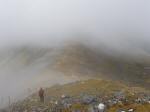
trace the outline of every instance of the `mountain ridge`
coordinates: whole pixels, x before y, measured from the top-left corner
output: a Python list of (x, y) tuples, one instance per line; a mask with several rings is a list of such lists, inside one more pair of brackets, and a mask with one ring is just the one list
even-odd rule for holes
[(133, 84), (148, 87), (149, 83), (150, 75), (149, 76), (150, 71), (147, 69), (150, 65), (150, 63), (147, 59), (147, 61), (125, 56), (125, 57), (118, 55), (111, 55), (108, 53), (100, 49), (100, 50), (90, 47), (86, 44), (80, 43), (72, 43), (56, 48), (43, 47), (33, 46), (26, 46), (18, 48), (18, 47), (14, 49), (14, 48), (8, 50), (8, 51), (12, 51), (8, 53), (6, 49), (6, 54), (1, 54), (0, 61), (0, 69), (8, 69), (10, 68), (14, 71), (22, 70), (27, 69), (27, 70), (32, 71), (32, 69), (38, 70), (41, 74), (45, 71), (50, 72), (51, 70), (55, 71), (60, 72), (65, 75), (71, 76), (74, 75), (80, 77), (80, 76), (93, 77), (97, 77), (115, 80), (123, 81), (127, 83), (132, 85)]

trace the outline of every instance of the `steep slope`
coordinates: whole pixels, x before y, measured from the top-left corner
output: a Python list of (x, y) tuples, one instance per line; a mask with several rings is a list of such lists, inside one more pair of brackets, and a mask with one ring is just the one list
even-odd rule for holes
[[(150, 61), (142, 59), (145, 57), (138, 59), (128, 56), (124, 57), (119, 55), (111, 55), (111, 53), (105, 52), (105, 49), (102, 50), (101, 48), (95, 49), (84, 44), (80, 43), (71, 43), (66, 45), (55, 48), (44, 47), (38, 46), (19, 46), (6, 49), (0, 50), (0, 85), (1, 83), (0, 89), (4, 91), (0, 94), (10, 96), (4, 92), (15, 94), (17, 93), (11, 91), (22, 88), (32, 88), (33, 85), (36, 86), (42, 85), (42, 83), (47, 83), (54, 82), (51, 84), (55, 84), (59, 82), (65, 82), (64, 79), (70, 80), (70, 76), (72, 81), (82, 77), (88, 78), (92, 77), (105, 79), (122, 81), (132, 86), (132, 84), (145, 87), (149, 89), (150, 79), (150, 74), (149, 76), (150, 71), (149, 66), (150, 68)], [(12, 83), (11, 88), (7, 83)], [(6, 85), (5, 89), (2, 85)]]
[(120, 55), (112, 55), (101, 49), (102, 48), (96, 49), (92, 49), (92, 48), (81, 43), (73, 43), (65, 46), (61, 46), (61, 48), (50, 48), (35, 46), (28, 46), (18, 47), (11, 49), (5, 50), (4, 52), (0, 52), (0, 69), (3, 71), (8, 71), (21, 73), (17, 71), (24, 71), (28, 74), (34, 73), (35, 74), (42, 74), (46, 72), (47, 72), (47, 75), (51, 70), (63, 73), (64, 74), (70, 76), (76, 76), (97, 77), (113, 79), (135, 84), (146, 86), (148, 87), (150, 81), (150, 74), (149, 76), (150, 71), (149, 69), (150, 65), (150, 61), (148, 60), (144, 60), (144, 57), (140, 59), (127, 56), (124, 57)]
[(150, 89), (149, 85), (150, 83), (150, 63), (148, 59), (143, 57), (139, 59), (128, 56), (117, 55), (119, 54), (113, 55), (111, 53), (100, 48), (96, 49), (81, 43), (75, 43), (66, 45), (55, 48), (44, 47), (38, 46), (24, 46), (14, 47), (6, 49), (0, 50), (0, 89), (1, 91), (0, 96), (7, 100), (4, 104), (8, 102), (8, 96), (15, 98), (23, 94), (29, 94), (28, 89), (38, 88), (42, 86), (46, 86), (48, 87), (58, 83), (61, 84), (72, 82), (82, 79), (93, 78), (97, 78), (111, 80), (115, 80), (125, 83), (130, 85), (128, 86), (141, 86), (145, 88)]
[(56, 48), (52, 48), (35, 46), (30, 46), (16, 47), (2, 51), (0, 53), (0, 69), (1, 73), (5, 72), (5, 74), (11, 74), (9, 73), (19, 76), (22, 74), (26, 74), (25, 76), (29, 75), (29, 76), (37, 74), (41, 75), (44, 74), (51, 74), (51, 71), (53, 71), (61, 73), (68, 76), (89, 77), (97, 77), (115, 80), (123, 81), (127, 83), (132, 84), (148, 87), (149, 87), (150, 81), (150, 74), (149, 76), (150, 71), (149, 66), (150, 68), (150, 61), (148, 60), (144, 60), (144, 57), (140, 59), (127, 56), (124, 57), (120, 55), (110, 55), (112, 54), (105, 51), (100, 48), (98, 49), (94, 49), (84, 44), (80, 43), (75, 43), (67, 45)]
[(149, 76), (150, 70), (149, 71), (150, 62), (148, 61), (146, 62), (145, 60), (128, 57), (116, 56), (110, 55), (103, 51), (98, 51), (94, 49), (94, 50), (90, 48), (85, 45), (81, 44), (74, 44), (70, 46), (67, 46), (61, 50), (63, 52), (57, 57), (56, 62), (53, 66), (55, 70), (60, 71), (67, 75), (75, 75), (82, 76), (80, 75), (105, 78), (113, 80), (112, 79), (123, 81), (130, 84), (141, 85), (147, 87), (148, 87), (149, 83), (150, 75)]

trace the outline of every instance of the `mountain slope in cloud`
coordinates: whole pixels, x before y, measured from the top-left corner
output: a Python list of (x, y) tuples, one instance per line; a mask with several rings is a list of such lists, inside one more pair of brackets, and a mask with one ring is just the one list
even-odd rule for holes
[(85, 45), (81, 44), (72, 44), (74, 45), (65, 46), (67, 47), (63, 48), (61, 55), (60, 54), (57, 58), (56, 64), (55, 62), (54, 67), (57, 71), (60, 71), (68, 75), (75, 75), (82, 76), (80, 75), (105, 78), (113, 80), (116, 80), (123, 81), (130, 84), (141, 85), (147, 87), (148, 87), (149, 83), (148, 79), (150, 79), (149, 72), (150, 72), (147, 68), (150, 66), (150, 62), (149, 61), (144, 59), (144, 57), (139, 58), (135, 58), (131, 56), (125, 56), (114, 54), (116, 55), (111, 55), (103, 50), (99, 51), (98, 49), (98, 51), (94, 49), (90, 48)]
[[(39, 46), (29, 46), (15, 47), (4, 49), (0, 51), (0, 76), (1, 84), (0, 89), (4, 91), (0, 95), (6, 95), (12, 94), (16, 95), (16, 90), (20, 91), (20, 87), (21, 88), (25, 89), (39, 86), (46, 82), (48, 86), (58, 83), (64, 83), (70, 81), (76, 80), (79, 78), (88, 77), (101, 78), (113, 80), (117, 80), (125, 82), (128, 84), (142, 86), (149, 88), (150, 78), (150, 72), (149, 68), (150, 64), (150, 61), (146, 60), (143, 60), (144, 58), (139, 59), (128, 56), (123, 57), (122, 55), (112, 55), (104, 50), (100, 49), (94, 49), (84, 44), (78, 43), (72, 43), (74, 44), (65, 45), (60, 47), (54, 48), (45, 47)], [(10, 85), (8, 84), (13, 83)]]

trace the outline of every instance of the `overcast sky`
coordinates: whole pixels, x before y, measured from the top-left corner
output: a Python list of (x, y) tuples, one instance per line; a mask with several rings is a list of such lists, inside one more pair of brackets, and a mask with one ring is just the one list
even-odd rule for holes
[(134, 40), (136, 39), (148, 42), (150, 40), (149, 36), (150, 36), (150, 0), (0, 0), (0, 45), (9, 45), (15, 43), (29, 42), (42, 43), (51, 42), (53, 43), (62, 40), (65, 38), (72, 38), (71, 34), (72, 35), (78, 33), (89, 35), (90, 38), (94, 41), (103, 41), (110, 44), (115, 44), (127, 40)]

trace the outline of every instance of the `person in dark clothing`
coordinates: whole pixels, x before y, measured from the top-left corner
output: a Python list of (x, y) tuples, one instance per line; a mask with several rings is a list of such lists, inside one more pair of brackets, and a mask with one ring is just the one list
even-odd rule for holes
[(44, 92), (43, 88), (40, 88), (39, 93), (40, 101), (43, 102), (44, 102)]

